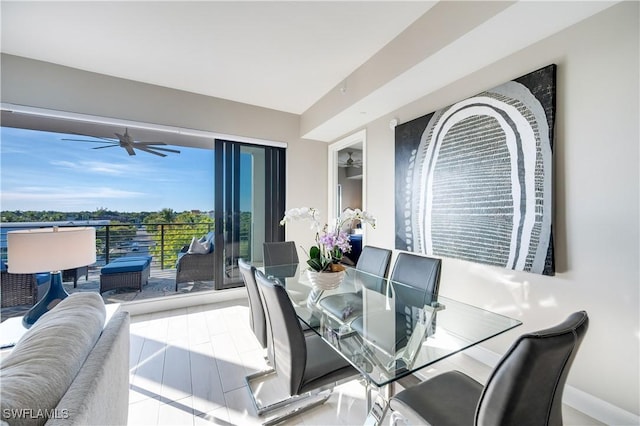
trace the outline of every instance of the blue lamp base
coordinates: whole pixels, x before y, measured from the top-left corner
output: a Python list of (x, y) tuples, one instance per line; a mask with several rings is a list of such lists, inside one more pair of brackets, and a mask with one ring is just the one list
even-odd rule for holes
[(22, 323), (25, 328), (30, 328), (42, 315), (50, 310), (58, 304), (58, 303), (69, 295), (65, 290), (62, 284), (62, 273), (59, 271), (51, 273), (51, 279), (50, 286), (47, 292), (40, 301), (29, 310), (22, 319)]

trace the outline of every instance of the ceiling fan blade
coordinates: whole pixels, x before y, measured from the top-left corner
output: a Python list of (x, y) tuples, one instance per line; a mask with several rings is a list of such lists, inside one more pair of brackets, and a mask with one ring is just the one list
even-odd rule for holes
[(160, 147), (157, 145), (164, 146), (168, 144), (160, 141), (156, 142), (146, 141), (135, 141), (126, 128), (124, 134), (114, 133), (118, 139), (93, 136), (72, 132), (71, 133), (90, 138), (94, 138), (99, 140), (63, 138), (62, 140), (69, 141), (82, 142), (101, 143), (103, 144), (108, 143), (108, 145), (100, 146), (91, 149), (100, 149), (119, 146), (125, 149), (130, 156), (136, 155), (135, 149), (139, 149), (148, 153), (162, 157), (166, 157), (167, 155), (161, 152), (164, 152), (180, 154), (181, 151), (174, 149)]
[[(73, 134), (84, 137), (89, 137), (99, 139), (106, 141), (112, 142), (116, 142), (116, 139), (112, 138), (103, 137), (87, 135), (85, 134), (75, 132), (71, 132), (68, 134)], [(94, 142), (98, 142), (100, 141), (96, 141)]]
[[(167, 152), (176, 153), (180, 154), (180, 151), (178, 150), (167, 148), (163, 148), (152, 146), (148, 146), (145, 148), (149, 148), (154, 150)], [(139, 147), (135, 146), (133, 146), (137, 148)]]
[(136, 146), (136, 148), (149, 153), (152, 154), (163, 157), (166, 157), (166, 154), (162, 154), (144, 146)]
[(112, 144), (114, 145), (109, 145), (98, 147), (91, 148), (94, 149), (99, 149), (106, 148), (115, 147), (119, 146), (116, 144)]
[(123, 148), (127, 151), (130, 156), (136, 155), (136, 154), (132, 146), (128, 145), (124, 145)]
[(166, 145), (166, 143), (164, 142), (159, 142), (141, 141), (135, 141), (135, 144), (148, 145)]
[(115, 144), (113, 145), (117, 145), (117, 141), (103, 140), (96, 140), (76, 139), (70, 139), (64, 138), (60, 140), (67, 141), (76, 141), (83, 142), (98, 143), (102, 143), (109, 142)]

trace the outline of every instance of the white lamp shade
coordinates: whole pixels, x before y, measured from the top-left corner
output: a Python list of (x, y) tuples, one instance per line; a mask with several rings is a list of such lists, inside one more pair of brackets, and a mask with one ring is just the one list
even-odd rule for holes
[(7, 261), (9, 273), (31, 273), (59, 271), (93, 264), (96, 260), (96, 243), (95, 228), (89, 227), (80, 227), (56, 228), (43, 228), (8, 232)]

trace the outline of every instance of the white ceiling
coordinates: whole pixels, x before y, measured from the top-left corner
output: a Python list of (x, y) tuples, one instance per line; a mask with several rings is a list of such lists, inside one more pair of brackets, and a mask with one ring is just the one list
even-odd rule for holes
[(617, 1), (511, 1), (507, 2), (401, 1), (201, 1), (189, 2), (147, 1), (41, 2), (1, 0), (1, 52), (104, 74), (293, 113), (301, 115), (301, 138), (331, 141), (374, 120), (613, 5)]
[(432, 2), (275, 2), (271, 1), (129, 2), (119, 1), (97, 2), (25, 2), (2, 1), (2, 52), (109, 75), (299, 114), (303, 112), (431, 7)]

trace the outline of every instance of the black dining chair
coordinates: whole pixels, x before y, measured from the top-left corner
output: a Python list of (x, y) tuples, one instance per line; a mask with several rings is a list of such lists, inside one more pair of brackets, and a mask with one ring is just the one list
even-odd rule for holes
[[(391, 290), (395, 307), (395, 315), (396, 341), (394, 347), (384, 348), (392, 352), (405, 347), (420, 317), (419, 312), (424, 306), (428, 306), (437, 301), (439, 290), (441, 266), (441, 260), (424, 256), (401, 252), (397, 256), (390, 279), (393, 283)], [(365, 329), (364, 317), (360, 316), (351, 322), (351, 328), (372, 341), (382, 341), (386, 340), (375, 335), (376, 329)], [(368, 311), (367, 315), (372, 314)]]
[[(273, 340), (270, 335), (270, 331), (267, 326), (267, 322), (263, 298), (257, 284), (255, 277), (256, 268), (248, 262), (243, 259), (238, 259), (238, 266), (248, 294), (250, 313), (250, 325), (253, 332), (262, 347), (267, 350), (267, 354), (266, 358), (271, 365), (274, 357), (272, 345), (268, 344)], [(315, 333), (311, 327), (300, 320), (301, 325), (305, 333)], [(313, 327), (319, 327), (319, 321), (312, 321)]]
[[(384, 293), (386, 278), (392, 253), (391, 250), (370, 246), (365, 246), (362, 251), (355, 268), (356, 270), (356, 282), (366, 288), (380, 293)], [(362, 315), (363, 304), (361, 288), (357, 291), (352, 293), (342, 293), (330, 295), (323, 298), (319, 302), (322, 309), (341, 321), (347, 322)], [(361, 275), (357, 272), (363, 272)]]
[(391, 399), (390, 406), (394, 423), (404, 418), (409, 424), (501, 426), (550, 426), (562, 425), (562, 396), (568, 373), (588, 327), (588, 317), (586, 312), (580, 311), (572, 314), (563, 322), (551, 328), (522, 335), (509, 349), (492, 372), (484, 387), (477, 381), (458, 371), (446, 372), (400, 392)]
[[(275, 424), (325, 402), (329, 397), (336, 384), (350, 380), (358, 375), (358, 372), (317, 334), (313, 333), (304, 334), (293, 305), (285, 289), (276, 278), (267, 278), (262, 272), (256, 271), (256, 280), (263, 297), (267, 321), (267, 326), (270, 330), (274, 352), (275, 380), (287, 390), (289, 397), (265, 407), (259, 407), (249, 382), (250, 391), (259, 415), (296, 403), (295, 409), (267, 422), (270, 424)], [(320, 398), (307, 405), (302, 407), (297, 403), (306, 398)], [(327, 395), (319, 395), (323, 391)]]
[(266, 349), (267, 347), (267, 330), (265, 312), (255, 277), (256, 268), (252, 265), (243, 259), (238, 259), (238, 266), (246, 288), (247, 289), (250, 312), (250, 325), (253, 332), (262, 347)]
[(290, 265), (299, 263), (299, 259), (294, 241), (285, 241), (283, 242), (267, 242), (263, 243), (264, 267), (283, 265)]

